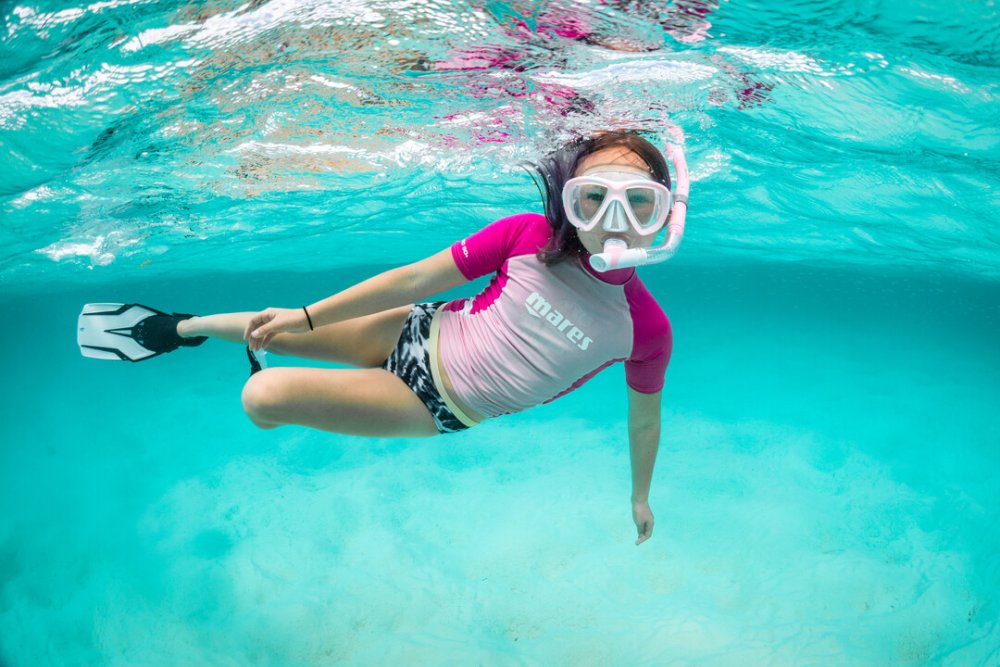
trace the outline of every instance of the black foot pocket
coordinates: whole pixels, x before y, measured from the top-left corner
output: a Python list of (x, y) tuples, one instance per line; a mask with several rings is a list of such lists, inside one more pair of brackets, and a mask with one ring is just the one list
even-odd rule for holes
[(173, 351), (182, 346), (193, 347), (204, 343), (207, 337), (203, 336), (188, 338), (181, 337), (177, 333), (177, 323), (185, 319), (188, 319), (194, 315), (176, 314), (171, 315), (157, 314), (144, 319), (132, 328), (131, 335), (142, 347), (159, 354)]
[(247, 356), (249, 361), (251, 370), (250, 371), (251, 376), (257, 372), (262, 370), (262, 367), (258, 360), (247, 345), (246, 350)]

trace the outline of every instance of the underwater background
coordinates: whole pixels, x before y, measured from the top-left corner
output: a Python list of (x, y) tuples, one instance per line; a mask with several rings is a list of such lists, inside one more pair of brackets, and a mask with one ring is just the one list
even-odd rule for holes
[[(683, 665), (997, 665), (1000, 655), (1000, 8), (988, 1), (893, 0), (492, 2), (295, 0), (184, 2), (97, 0), (90, 3), (0, 1), (0, 349), (0, 665), (485, 665), (592, 666)], [(684, 144), (693, 176), (686, 239), (676, 259), (640, 272), (674, 324), (674, 353), (664, 391), (664, 428), (650, 501), (657, 520), (652, 540), (634, 547), (622, 366), (613, 367), (564, 399), (457, 434), (424, 440), (365, 440), (292, 427), (258, 431), (243, 414), (238, 395), (248, 371), (244, 350), (218, 341), (135, 365), (82, 359), (75, 344), (76, 318), (84, 302), (140, 302), (171, 311), (204, 313), (308, 304), (382, 270), (428, 256), (501, 216), (541, 208), (525, 164), (573, 137), (616, 126)], [(308, 363), (270, 355), (274, 365)]]

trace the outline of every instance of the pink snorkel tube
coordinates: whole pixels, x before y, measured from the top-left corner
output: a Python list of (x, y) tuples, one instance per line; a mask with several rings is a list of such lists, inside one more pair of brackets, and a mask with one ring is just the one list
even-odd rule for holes
[(668, 144), (668, 157), (672, 158), (676, 174), (676, 188), (673, 194), (673, 202), (668, 220), (666, 236), (662, 245), (655, 247), (629, 249), (625, 241), (615, 238), (610, 239), (606, 242), (602, 253), (595, 254), (590, 257), (590, 264), (596, 271), (603, 272), (615, 269), (634, 267), (663, 262), (674, 255), (682, 240), (688, 204), (688, 196), (690, 184), (688, 168), (683, 151), (679, 146)]

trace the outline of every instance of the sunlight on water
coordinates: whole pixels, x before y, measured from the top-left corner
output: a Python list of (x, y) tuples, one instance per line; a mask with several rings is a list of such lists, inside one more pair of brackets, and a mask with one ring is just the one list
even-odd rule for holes
[(622, 11), (614, 3), (274, 2), (235, 4), (96, 3), (75, 9), (17, 5), (7, 11), (0, 85), (0, 137), (7, 149), (0, 201), (4, 222), (0, 276), (19, 284), (28, 274), (60, 281), (82, 267), (101, 267), (95, 278), (233, 267), (248, 246), (268, 266), (305, 270), (351, 261), (334, 252), (299, 262), (280, 240), (328, 237), (361, 225), (368, 241), (388, 231), (418, 243), (442, 199), (466, 199), (461, 214), (434, 226), (439, 246), (504, 212), (530, 207), (537, 195), (517, 166), (573, 135), (621, 125), (685, 138), (696, 184), (697, 205), (685, 255), (697, 263), (744, 256), (878, 267), (923, 267), (995, 278), (997, 264), (998, 87), (987, 60), (997, 47), (997, 9), (966, 2), (961, 10), (925, 3), (911, 22), (878, 3), (851, 8), (813, 2), (781, 8), (751, 3), (690, 2)]

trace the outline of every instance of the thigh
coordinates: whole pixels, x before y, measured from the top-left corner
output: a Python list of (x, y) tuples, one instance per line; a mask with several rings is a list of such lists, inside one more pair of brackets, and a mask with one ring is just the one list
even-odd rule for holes
[(276, 353), (334, 362), (369, 368), (381, 365), (395, 348), (404, 324), (413, 306), (409, 305), (320, 327), (313, 332), (294, 334), (278, 334), (268, 348)]
[(380, 437), (413, 437), (436, 435), (438, 431), (431, 414), (412, 390), (398, 377), (382, 369), (270, 368), (253, 375), (244, 387), (243, 399), (245, 409), (254, 421), (263, 426), (294, 424), (345, 434)]

